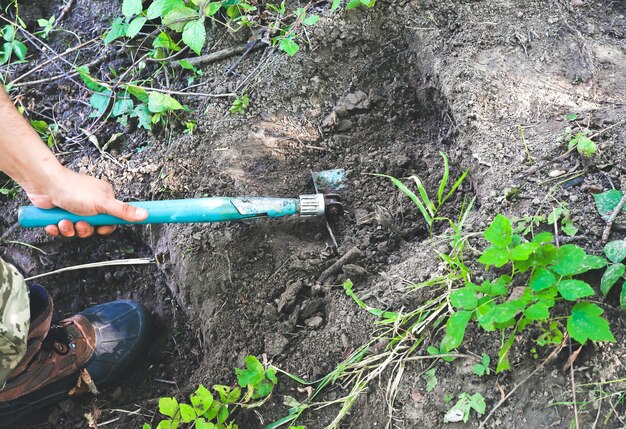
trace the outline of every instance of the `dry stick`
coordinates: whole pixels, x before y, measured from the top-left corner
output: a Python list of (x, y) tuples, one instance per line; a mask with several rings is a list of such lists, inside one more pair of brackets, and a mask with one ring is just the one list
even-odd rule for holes
[[(579, 429), (578, 410), (577, 406), (576, 391), (574, 376), (574, 361), (572, 360), (570, 367), (570, 376), (572, 391), (572, 396), (574, 411), (574, 417), (575, 425), (576, 429)], [(572, 355), (571, 338), (568, 340), (568, 344), (570, 355)], [(580, 350), (582, 349), (582, 345)]]
[(602, 245), (606, 244), (609, 238), (614, 222), (626, 203), (626, 192), (625, 192), (609, 218), (603, 232), (600, 244)]
[[(194, 67), (208, 64), (228, 58), (235, 55), (240, 54), (249, 50), (252, 51), (268, 45), (264, 43), (251, 42), (240, 46), (230, 48), (226, 48), (203, 56), (183, 59)], [(172, 68), (181, 68), (180, 63), (172, 63)]]
[(356, 247), (354, 247), (345, 254), (327, 269), (322, 273), (318, 279), (318, 283), (322, 283), (329, 278), (334, 275), (338, 273), (344, 265), (348, 263), (352, 260), (362, 255), (362, 252)]
[(99, 38), (95, 38), (80, 44), (61, 53), (56, 55), (33, 68), (28, 71), (10, 82), (9, 85), (12, 85), (21, 80), (27, 76), (41, 69), (55, 60), (92, 44), (101, 39)]
[(554, 351), (527, 376), (519, 383), (505, 396), (499, 401), (480, 424), (479, 429), (484, 428), (485, 424), (502, 405), (508, 398), (512, 396), (515, 391), (531, 378), (538, 372), (544, 368), (547, 363), (555, 358), (564, 346), (564, 340)]
[(56, 22), (58, 22), (64, 19), (64, 18), (73, 6), (76, 0), (69, 0), (69, 1), (65, 7), (63, 8), (58, 17), (56, 20)]
[(154, 259), (148, 258), (136, 258), (132, 259), (123, 259), (108, 261), (78, 265), (68, 267), (37, 275), (24, 279), (28, 281), (51, 275), (69, 271), (82, 270), (80, 269), (96, 268), (112, 266), (129, 265), (136, 265), (151, 264), (155, 263)]
[[(35, 85), (43, 83), (48, 83), (52, 82), (66, 78), (70, 78), (78, 76), (79, 74), (78, 72), (69, 73), (69, 74), (65, 73), (51, 77), (39, 79), (37, 80), (24, 82), (13, 85), (15, 87), (21, 87)], [(97, 59), (85, 65), (85, 67), (90, 68), (100, 64), (107, 58), (102, 56)]]

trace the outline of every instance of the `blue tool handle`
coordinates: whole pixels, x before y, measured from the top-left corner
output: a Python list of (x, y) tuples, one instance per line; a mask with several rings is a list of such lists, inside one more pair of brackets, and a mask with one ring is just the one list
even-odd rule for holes
[(24, 206), (19, 209), (18, 216), (20, 226), (28, 228), (44, 227), (48, 225), (57, 224), (63, 219), (67, 219), (73, 222), (84, 221), (94, 226), (134, 224), (179, 223), (196, 223), (230, 221), (258, 217), (280, 217), (296, 214), (299, 210), (299, 201), (295, 199), (255, 197), (242, 198), (217, 197), (209, 198), (135, 202), (129, 204), (148, 210), (148, 218), (141, 222), (129, 222), (113, 216), (103, 214), (92, 216), (82, 216), (73, 214), (59, 208), (49, 209), (40, 209), (33, 206)]

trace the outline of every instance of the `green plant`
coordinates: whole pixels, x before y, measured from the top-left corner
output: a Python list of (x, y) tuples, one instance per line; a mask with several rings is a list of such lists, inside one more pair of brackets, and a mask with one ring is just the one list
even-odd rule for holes
[(436, 368), (431, 368), (423, 373), (422, 376), (426, 382), (427, 383), (426, 388), (426, 392), (430, 392), (434, 390), (438, 383), (438, 381), (436, 375)]
[(30, 124), (38, 133), (41, 137), (48, 147), (52, 148), (56, 141), (56, 137), (58, 133), (58, 124), (55, 123), (49, 124), (45, 121), (41, 120), (29, 120)]
[[(348, 10), (352, 9), (356, 9), (360, 7), (372, 8), (376, 5), (376, 0), (348, 0), (345, 9)], [(334, 0), (330, 10), (334, 10), (338, 9), (341, 4), (341, 0)]]
[[(589, 129), (583, 129), (580, 125), (573, 126), (568, 126), (562, 131), (557, 140), (559, 142), (566, 142), (568, 145), (568, 152), (575, 149), (584, 156), (591, 157), (597, 152), (597, 146), (590, 136), (591, 132)], [(566, 115), (565, 119), (571, 122), (575, 122), (578, 117), (577, 115), (573, 114), (571, 115)]]
[(570, 216), (570, 212), (566, 204), (555, 208), (548, 214), (547, 221), (548, 225), (555, 225), (560, 223), (561, 229), (567, 236), (574, 236), (578, 232), (578, 228), (574, 226), (573, 222)]
[(232, 113), (245, 114), (245, 112), (249, 105), (250, 101), (248, 96), (244, 94), (244, 95), (236, 97), (231, 106), (230, 111)]
[(480, 415), (485, 414), (486, 404), (484, 398), (479, 392), (472, 395), (464, 392), (458, 395), (458, 400), (455, 405), (449, 409), (444, 418), (444, 422), (449, 423), (463, 421), (465, 424), (469, 419), (470, 413), (472, 409)]
[(491, 371), (489, 366), (491, 361), (490, 357), (486, 354), (482, 354), (482, 359), (480, 363), (477, 363), (472, 367), (473, 373), (480, 377), (484, 376), (489, 375)]
[[(272, 367), (265, 368), (255, 356), (246, 356), (245, 361), (245, 369), (235, 369), (238, 386), (234, 387), (222, 385), (214, 385), (213, 389), (218, 395), (212, 394), (208, 389), (201, 385), (189, 398), (189, 403), (179, 402), (175, 397), (163, 397), (159, 399), (159, 413), (166, 418), (158, 422), (157, 429), (176, 429), (180, 427), (203, 429), (237, 429), (238, 427), (232, 420), (232, 416), (238, 407), (249, 408), (257, 407), (267, 400), (277, 382), (276, 369)], [(151, 429), (150, 425), (146, 422), (142, 429)]]
[(185, 122), (185, 128), (184, 133), (186, 134), (193, 135), (194, 132), (197, 126), (197, 121), (193, 120), (190, 120)]
[[(561, 331), (554, 323), (561, 319), (551, 316), (551, 310), (557, 301), (573, 303), (565, 328), (570, 336), (583, 345), (587, 340), (600, 341), (614, 341), (608, 322), (601, 316), (603, 311), (597, 304), (581, 300), (595, 294), (591, 285), (575, 277), (590, 270), (604, 268), (607, 263), (604, 258), (587, 254), (581, 247), (571, 244), (558, 247), (552, 244), (553, 234), (546, 232), (538, 234), (527, 242), (520, 236), (513, 234), (510, 220), (499, 213), (482, 236), (491, 244), (477, 260), (488, 268), (492, 266), (499, 268), (509, 265), (509, 274), (502, 274), (493, 280), (485, 280), (480, 286), (467, 279), (463, 286), (450, 294), (450, 304), (457, 309), (446, 322), (446, 333), (441, 345), (442, 350), (449, 351), (457, 348), (462, 343), (467, 325), (473, 319), (486, 331), (500, 330), (502, 340), (497, 362), (496, 373), (510, 368), (508, 355), (516, 335), (532, 324), (549, 325), (544, 340), (554, 342), (563, 335), (554, 335), (554, 329)], [(509, 295), (514, 284), (523, 289), (513, 297)]]
[(49, 19), (45, 19), (41, 18), (36, 21), (41, 28), (42, 29), (35, 34), (40, 35), (43, 39), (47, 39), (50, 32), (53, 30), (55, 21), (55, 17), (53, 14)]
[(27, 51), (26, 45), (17, 39), (17, 29), (15, 25), (8, 24), (0, 28), (0, 35), (4, 41), (2, 45), (2, 50), (0, 50), (0, 65), (6, 64), (10, 61), (12, 56), (14, 56), (18, 59), (17, 63), (25, 62)]

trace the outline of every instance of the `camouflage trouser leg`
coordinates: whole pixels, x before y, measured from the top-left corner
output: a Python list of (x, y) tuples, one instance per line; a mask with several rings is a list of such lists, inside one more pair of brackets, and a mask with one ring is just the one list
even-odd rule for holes
[(0, 259), (0, 389), (2, 389), (10, 373), (17, 365), (25, 353), (29, 328), (30, 316), (29, 296), (26, 284), (23, 278), (12, 265), (6, 263)]

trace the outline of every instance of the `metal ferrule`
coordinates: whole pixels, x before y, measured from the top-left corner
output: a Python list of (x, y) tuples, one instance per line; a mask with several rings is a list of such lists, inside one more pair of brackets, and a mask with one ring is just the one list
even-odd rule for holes
[(300, 209), (300, 216), (323, 216), (325, 213), (325, 200), (323, 194), (312, 194), (308, 195), (299, 195)]

